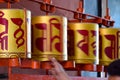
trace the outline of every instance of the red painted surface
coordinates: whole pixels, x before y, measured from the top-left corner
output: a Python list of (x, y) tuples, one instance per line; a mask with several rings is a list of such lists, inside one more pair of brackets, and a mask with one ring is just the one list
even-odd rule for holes
[[(9, 80), (56, 80), (54, 76), (46, 75), (34, 75), (20, 74), (13, 74), (11, 75)], [(70, 78), (72, 78), (72, 80), (107, 80), (107, 78), (94, 78), (90, 77), (92, 78), (88, 77), (79, 77), (75, 76)]]
[[(24, 72), (22, 73), (12, 73), (12, 69), (14, 69), (11, 67), (24, 68), (22, 69), (27, 68), (25, 69), (29, 68), (34, 69), (32, 70), (40, 68), (41, 69), (46, 69), (47, 65), (49, 70), (50, 69), (50, 65), (46, 62), (45, 64), (41, 63), (40, 62), (27, 59), (22, 59), (20, 60), (16, 58), (14, 59), (0, 59), (0, 66), (7, 66), (8, 68), (9, 76), (9, 80), (56, 80), (54, 76), (50, 75), (46, 75), (34, 74), (25, 74)], [(104, 70), (103, 66), (96, 66), (97, 69), (95, 70), (93, 69), (93, 65), (84, 65), (84, 68), (80, 67), (80, 65), (77, 65), (76, 68), (78, 67), (81, 69), (79, 70), (88, 70), (97, 71), (101, 72), (99, 71), (104, 71)], [(105, 78), (94, 78), (86, 77), (72, 76), (74, 77), (70, 77), (74, 80), (108, 80)], [(72, 63), (71, 65), (72, 61), (67, 61), (69, 62), (60, 62), (63, 66), (64, 68), (68, 68), (69, 70), (76, 69), (74, 68), (69, 68), (71, 67), (72, 67), (73, 64)], [(41, 64), (45, 66), (40, 66)]]

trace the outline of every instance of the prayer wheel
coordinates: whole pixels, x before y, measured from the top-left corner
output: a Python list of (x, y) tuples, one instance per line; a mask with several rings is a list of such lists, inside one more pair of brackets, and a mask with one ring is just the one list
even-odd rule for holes
[(48, 57), (51, 56), (55, 57), (56, 59), (61, 61), (63, 60), (67, 60), (67, 19), (66, 17), (56, 16), (35, 16), (33, 17), (32, 18), (32, 59), (42, 61), (48, 61)]
[(120, 50), (119, 51), (120, 43), (120, 38), (119, 40), (120, 36), (120, 29), (116, 28), (100, 28), (100, 57), (99, 55), (100, 60), (100, 64), (103, 65), (108, 65), (113, 61), (119, 58), (119, 54)]
[[(30, 31), (31, 33), (30, 29), (31, 31), (30, 27), (31, 23), (30, 25), (31, 21), (30, 19), (31, 17), (31, 12), (29, 10), (15, 9), (0, 9), (0, 58), (25, 58), (29, 57), (31, 52), (31, 49), (30, 45), (27, 44), (31, 44), (30, 41), (31, 43), (30, 38), (31, 34)], [(29, 37), (29, 41), (28, 39)], [(29, 56), (28, 55), (29, 53)]]
[(71, 22), (69, 23), (68, 24), (68, 59), (71, 60), (76, 60), (74, 61), (78, 64), (98, 64), (99, 56), (98, 58), (99, 52), (98, 54), (99, 50), (98, 52), (99, 45), (98, 47), (99, 43), (99, 29), (98, 24), (92, 23), (77, 23)]

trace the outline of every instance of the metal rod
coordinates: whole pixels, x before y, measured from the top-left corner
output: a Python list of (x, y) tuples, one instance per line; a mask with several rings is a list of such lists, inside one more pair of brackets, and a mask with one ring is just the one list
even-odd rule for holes
[(11, 5), (10, 0), (8, 0), (7, 4), (8, 2), (8, 8), (11, 8)]
[[(42, 4), (47, 4), (55, 7), (59, 9), (60, 9), (71, 12), (76, 13), (83, 14), (83, 13), (76, 11), (68, 9), (58, 6), (52, 4), (44, 3), (40, 1), (36, 0), (32, 1), (34, 0), (28, 0), (31, 1), (36, 2)], [(96, 18), (98, 16), (94, 16), (89, 14), (84, 14), (90, 17), (92, 17)]]
[(106, 0), (106, 8), (108, 8), (108, 0)]
[[(86, 20), (87, 21), (88, 19), (87, 17), (91, 17), (92, 19), (95, 19), (99, 21), (95, 21), (96, 23), (100, 23), (106, 26), (107, 25), (107, 26), (111, 26), (111, 24), (114, 24), (114, 21), (113, 20), (110, 20), (110, 18), (109, 18), (110, 16), (109, 16), (109, 9), (107, 8), (107, 10), (106, 10), (106, 15), (108, 15), (105, 18), (99, 17), (99, 16), (94, 16), (94, 15), (86, 14), (79, 11), (74, 11), (74, 10), (67, 9), (59, 6), (56, 6), (57, 5), (49, 4), (49, 3), (42, 2), (37, 0), (29, 0), (29, 1), (33, 1), (33, 2), (39, 3), (39, 4), (48, 5), (48, 6), (53, 6), (58, 9), (65, 10), (65, 11), (68, 11), (74, 13), (74, 14), (82, 15), (82, 17), (80, 17), (79, 16), (76, 19), (78, 19), (78, 20)], [(107, 22), (110, 22), (111, 24), (108, 24), (109, 23), (103, 24), (103, 21), (107, 21)], [(86, 18), (84, 19), (84, 15)], [(45, 12), (48, 12), (48, 11), (45, 11)], [(112, 26), (113, 26), (113, 25)]]

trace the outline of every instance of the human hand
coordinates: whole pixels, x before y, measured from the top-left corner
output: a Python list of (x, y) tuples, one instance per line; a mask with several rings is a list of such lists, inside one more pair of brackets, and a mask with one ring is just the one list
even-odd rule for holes
[(72, 80), (70, 78), (65, 71), (61, 64), (53, 57), (49, 57), (49, 59), (52, 63), (53, 68), (49, 71), (53, 74), (51, 75), (54, 75), (55, 76), (57, 80)]

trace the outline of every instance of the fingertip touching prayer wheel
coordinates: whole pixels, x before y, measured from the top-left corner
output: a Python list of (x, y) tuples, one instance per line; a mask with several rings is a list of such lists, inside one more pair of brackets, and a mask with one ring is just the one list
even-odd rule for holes
[(82, 64), (80, 63), (85, 64), (94, 64), (92, 63), (98, 64), (99, 60), (98, 62), (99, 57), (98, 59), (99, 52), (98, 54), (99, 50), (98, 52), (99, 38), (99, 29), (98, 24), (92, 23), (75, 23), (73, 22), (71, 23), (72, 22), (68, 23), (68, 59), (71, 60), (75, 60), (75, 61), (78, 65), (79, 63)]
[(42, 61), (48, 61), (48, 57), (50, 56), (54, 56), (57, 60), (67, 60), (67, 19), (66, 17), (56, 16), (34, 16), (36, 17), (32, 17), (32, 59)]
[(26, 35), (30, 34), (30, 30), (32, 30), (28, 28), (30, 28), (30, 22), (31, 12), (29, 10), (15, 9), (0, 9), (0, 58), (17, 58), (15, 57), (23, 58), (27, 58), (28, 53), (30, 53), (30, 45), (28, 48), (28, 44), (30, 44), (30, 41), (27, 41), (29, 36), (30, 39), (30, 35), (28, 36)]

